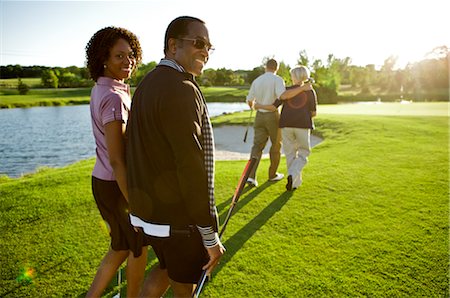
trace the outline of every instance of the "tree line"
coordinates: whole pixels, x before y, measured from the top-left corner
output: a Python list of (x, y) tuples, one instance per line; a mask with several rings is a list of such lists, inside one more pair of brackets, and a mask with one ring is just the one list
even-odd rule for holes
[[(312, 60), (305, 51), (300, 51), (297, 64), (308, 66), (316, 82), (315, 88), (323, 103), (336, 103), (339, 99), (338, 90), (343, 85), (349, 86), (360, 91), (353, 96), (358, 99), (373, 100), (383, 94), (385, 100), (404, 97), (416, 100), (449, 100), (449, 66), (450, 62), (449, 49), (446, 45), (434, 48), (422, 61), (410, 63), (403, 68), (395, 68), (397, 57), (391, 56), (386, 59), (380, 69), (376, 69), (375, 65), (357, 66), (351, 64), (351, 58), (347, 57), (342, 59), (330, 54), (325, 61), (318, 59)], [(41, 78), (41, 87), (46, 88), (89, 87), (93, 85), (86, 67), (80, 67), (72, 66), (63, 68), (57, 67), (7, 65), (8, 66), (0, 66), (0, 78)], [(260, 65), (250, 70), (233, 70), (224, 68), (214, 69), (205, 69), (201, 76), (196, 79), (201, 86), (248, 86), (257, 77), (263, 73), (265, 62), (272, 57), (265, 57)], [(157, 62), (152, 61), (139, 67), (130, 80), (131, 86), (137, 86), (144, 76), (156, 66)], [(287, 86), (291, 84), (289, 72), (291, 67), (280, 60), (278, 73), (285, 81)], [(22, 90), (27, 88), (21, 81)], [(352, 100), (351, 96), (347, 96), (346, 100)]]

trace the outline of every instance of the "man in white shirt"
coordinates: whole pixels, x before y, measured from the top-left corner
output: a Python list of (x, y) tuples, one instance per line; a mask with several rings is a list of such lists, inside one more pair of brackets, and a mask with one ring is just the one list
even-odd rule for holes
[[(283, 179), (284, 175), (277, 172), (280, 160), (281, 152), (281, 131), (279, 127), (279, 110), (271, 111), (263, 109), (258, 109), (256, 115), (254, 123), (254, 137), (253, 146), (251, 152), (251, 156), (256, 158), (257, 162), (249, 176), (247, 183), (254, 186), (258, 185), (256, 178), (256, 171), (264, 149), (269, 138), (271, 142), (270, 154), (269, 181), (278, 181)], [(272, 105), (276, 99), (280, 97), (285, 90), (285, 84), (282, 78), (276, 74), (278, 67), (277, 61), (273, 59), (269, 59), (266, 64), (265, 73), (261, 75), (252, 82), (250, 90), (246, 100), (251, 109), (255, 103), (262, 105)]]

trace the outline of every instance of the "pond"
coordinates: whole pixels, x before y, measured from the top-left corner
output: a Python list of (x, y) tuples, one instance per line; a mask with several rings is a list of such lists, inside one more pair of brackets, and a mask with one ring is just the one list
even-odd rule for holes
[[(7, 175), (11, 177), (18, 177), (23, 174), (35, 171), (39, 167), (60, 167), (84, 159), (95, 156), (95, 144), (91, 129), (89, 105), (80, 105), (78, 106), (44, 107), (5, 109), (0, 109), (0, 120), (2, 127), (2, 131), (0, 135), (0, 175)], [(244, 103), (208, 103), (208, 107), (211, 116), (216, 116), (221, 114), (245, 110), (249, 107)]]

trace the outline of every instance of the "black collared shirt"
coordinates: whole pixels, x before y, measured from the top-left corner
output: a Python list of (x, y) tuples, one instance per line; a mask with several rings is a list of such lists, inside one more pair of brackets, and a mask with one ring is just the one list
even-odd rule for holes
[[(277, 99), (274, 104), (277, 107), (283, 104), (281, 115), (280, 114), (279, 127), (281, 128), (285, 127), (304, 128), (314, 129), (314, 123), (311, 116), (311, 112), (316, 111), (317, 101), (317, 96), (314, 90), (309, 90), (311, 91), (302, 92), (294, 97), (287, 100), (281, 100)], [(298, 86), (290, 86), (286, 88), (288, 89), (294, 88)]]

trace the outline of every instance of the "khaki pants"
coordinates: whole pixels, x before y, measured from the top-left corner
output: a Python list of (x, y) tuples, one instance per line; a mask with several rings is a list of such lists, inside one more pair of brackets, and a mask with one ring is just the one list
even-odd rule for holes
[(257, 161), (252, 171), (249, 175), (249, 178), (256, 179), (256, 171), (264, 149), (269, 138), (270, 138), (271, 144), (269, 155), (270, 155), (270, 165), (268, 174), (269, 179), (274, 178), (276, 174), (279, 165), (281, 152), (281, 131), (279, 128), (279, 111), (273, 112), (257, 112), (254, 123), (254, 138), (251, 153), (251, 157), (255, 157)]
[(300, 186), (302, 182), (302, 176), (301, 174), (302, 170), (308, 161), (308, 157), (310, 154), (311, 149), (310, 146), (310, 129), (296, 128), (286, 127), (282, 128), (283, 150), (286, 157), (287, 168), (288, 170), (288, 175), (291, 175), (293, 180), (292, 187), (296, 188)]

